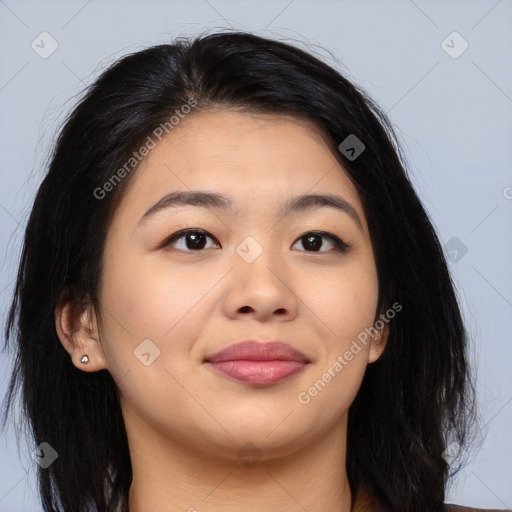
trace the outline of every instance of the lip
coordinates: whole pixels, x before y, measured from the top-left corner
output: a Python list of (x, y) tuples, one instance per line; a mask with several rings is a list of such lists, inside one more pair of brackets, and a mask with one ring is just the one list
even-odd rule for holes
[(234, 379), (256, 385), (264, 386), (274, 384), (292, 376), (304, 369), (306, 365), (311, 362), (303, 353), (287, 344), (279, 341), (261, 342), (250, 340), (231, 345), (205, 358), (204, 362), (216, 370)]

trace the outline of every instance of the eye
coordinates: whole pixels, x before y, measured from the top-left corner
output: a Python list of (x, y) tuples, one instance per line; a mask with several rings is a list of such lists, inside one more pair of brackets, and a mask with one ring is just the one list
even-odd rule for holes
[(330, 239), (331, 250), (345, 252), (350, 246), (344, 242), (338, 237), (335, 235), (321, 231), (311, 231), (302, 235), (297, 241), (302, 240), (302, 246), (306, 248), (312, 249), (306, 252), (328, 252), (328, 250), (324, 251), (319, 251), (320, 248), (323, 248), (324, 244), (322, 238)]
[[(184, 229), (172, 235), (162, 243), (161, 247), (164, 247), (174, 245), (176, 248), (190, 252), (191, 251), (200, 251), (205, 248), (207, 238), (214, 239), (212, 236), (205, 231), (200, 229)], [(180, 247), (174, 243), (183, 239), (184, 241)]]
[[(215, 240), (213, 236), (206, 231), (201, 229), (183, 229), (172, 235), (165, 240), (160, 247), (172, 246), (175, 248), (189, 252), (199, 252), (206, 248), (207, 239)], [(309, 231), (301, 236), (294, 245), (299, 241), (302, 241), (302, 246), (306, 248), (306, 252), (328, 252), (330, 249), (320, 251), (324, 246), (323, 238), (328, 239), (331, 246), (330, 250), (345, 252), (350, 246), (335, 235), (321, 231)]]

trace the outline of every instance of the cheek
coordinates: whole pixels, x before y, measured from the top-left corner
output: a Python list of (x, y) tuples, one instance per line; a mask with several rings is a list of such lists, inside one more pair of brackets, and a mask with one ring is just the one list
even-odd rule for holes
[(105, 260), (101, 298), (103, 303), (134, 339), (142, 337), (153, 337), (161, 338), (172, 329), (174, 325), (181, 321), (211, 286), (205, 276), (192, 272), (181, 272), (157, 260), (153, 261), (149, 258), (144, 258), (134, 253), (122, 259), (106, 255)]
[(110, 370), (117, 378), (134, 369), (139, 371), (141, 362), (135, 357), (143, 341), (149, 339), (155, 345), (154, 352), (158, 357), (155, 361), (154, 366), (168, 367), (179, 373), (185, 372), (190, 362), (190, 352), (207, 319), (203, 318), (205, 312), (213, 307), (211, 294), (208, 293), (219, 279), (214, 273), (193, 271), (191, 266), (184, 271), (170, 266), (168, 262), (141, 258), (140, 255), (126, 255), (123, 259), (111, 257), (117, 252), (113, 250), (110, 254), (106, 254), (104, 261), (104, 276), (100, 296), (103, 313), (102, 337)]
[(201, 325), (194, 317), (195, 307), (199, 306), (198, 300), (205, 295), (211, 285), (189, 274), (166, 272), (155, 264), (142, 264), (141, 258), (133, 257), (132, 261), (128, 258), (114, 260), (105, 257), (105, 272), (100, 299), (104, 313), (102, 317), (102, 337), (108, 368), (126, 404), (137, 410), (139, 414), (146, 415), (149, 411), (162, 409), (162, 399), (180, 402), (184, 389), (177, 383), (184, 381), (191, 365), (190, 349)]
[(316, 421), (325, 425), (332, 425), (342, 414), (347, 411), (354, 400), (360, 387), (368, 362), (369, 344), (361, 340), (369, 340), (365, 330), (373, 325), (378, 297), (378, 285), (376, 273), (371, 266), (355, 265), (332, 274), (323, 284), (323, 291), (315, 287), (315, 293), (308, 295), (312, 301), (311, 309), (318, 313), (326, 327), (323, 339), (324, 351), (319, 364), (312, 376), (300, 390), (296, 397), (299, 407), (304, 407), (303, 413)]
[(317, 276), (315, 285), (313, 285), (309, 277), (305, 277), (303, 282), (300, 286), (305, 301), (309, 307), (323, 322), (326, 328), (324, 333), (331, 348), (339, 349), (343, 345), (355, 338), (360, 333), (373, 324), (378, 300), (378, 283), (375, 268), (371, 265), (359, 261), (354, 264), (348, 264), (340, 269), (333, 270), (326, 274)]

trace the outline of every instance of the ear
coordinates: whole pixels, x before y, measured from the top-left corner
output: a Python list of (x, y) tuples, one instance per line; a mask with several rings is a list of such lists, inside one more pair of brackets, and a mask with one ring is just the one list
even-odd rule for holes
[[(79, 369), (88, 372), (93, 372), (107, 368), (105, 355), (101, 344), (97, 318), (92, 304), (84, 306), (77, 305), (68, 300), (59, 303), (55, 310), (55, 320), (56, 330), (61, 343), (65, 349), (70, 354), (73, 364)], [(82, 363), (81, 360), (84, 355), (88, 355), (88, 363)]]
[(372, 339), (370, 343), (370, 348), (368, 358), (368, 363), (372, 363), (379, 359), (387, 345), (389, 334), (389, 325), (383, 321), (384, 325), (377, 333)]

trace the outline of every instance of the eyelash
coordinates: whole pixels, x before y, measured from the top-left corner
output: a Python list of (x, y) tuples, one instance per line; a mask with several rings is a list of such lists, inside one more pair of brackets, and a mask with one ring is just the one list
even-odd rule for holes
[[(308, 235), (315, 235), (330, 239), (334, 244), (335, 248), (327, 251), (301, 251), (304, 252), (319, 253), (335, 251), (336, 252), (346, 252), (352, 247), (335, 235), (323, 231), (311, 230), (298, 237), (294, 243), (304, 238)], [(191, 233), (206, 235), (208, 237), (214, 239), (214, 237), (206, 231), (201, 229), (188, 228), (179, 231), (166, 238), (162, 243), (159, 248), (163, 248), (168, 246), (173, 242), (182, 238)], [(179, 249), (185, 252), (203, 252), (204, 249), (193, 250), (185, 249)]]

